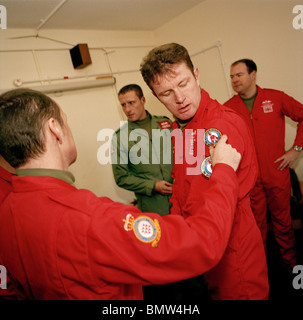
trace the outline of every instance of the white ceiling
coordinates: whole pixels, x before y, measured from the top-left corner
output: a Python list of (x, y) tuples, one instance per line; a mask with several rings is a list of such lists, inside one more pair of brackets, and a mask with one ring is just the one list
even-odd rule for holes
[(115, 30), (154, 30), (189, 9), (206, 0), (1, 0), (0, 3), (6, 7), (7, 13), (7, 28), (24, 28), (37, 30), (42, 28), (51, 29)]

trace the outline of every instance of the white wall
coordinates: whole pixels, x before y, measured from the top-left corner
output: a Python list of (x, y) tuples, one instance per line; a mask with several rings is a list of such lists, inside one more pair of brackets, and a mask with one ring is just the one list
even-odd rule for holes
[[(155, 45), (174, 41), (185, 45), (192, 54), (212, 45), (217, 41), (221, 41), (224, 66), (229, 75), (229, 66), (234, 60), (244, 57), (253, 58), (259, 67), (258, 82), (261, 86), (274, 88), (283, 90), (303, 103), (303, 64), (302, 60), (303, 46), (303, 30), (294, 30), (292, 26), (293, 15), (291, 10), (295, 4), (303, 4), (302, 0), (206, 0), (153, 32), (145, 32), (60, 30), (41, 30), (39, 35), (66, 42), (62, 44), (47, 40), (33, 38), (17, 39), (8, 38), (33, 34), (32, 30), (0, 30), (0, 90), (14, 87), (12, 83), (14, 79), (30, 80), (42, 78), (86, 75), (131, 70), (138, 70), (143, 56)], [(104, 128), (117, 129), (121, 120), (125, 120), (117, 99), (117, 92), (123, 85), (133, 82), (142, 86), (147, 100), (146, 108), (154, 114), (170, 115), (166, 110), (152, 95), (142, 79), (140, 73), (136, 72), (116, 74), (116, 85), (102, 88), (81, 90), (51, 95), (61, 106), (67, 115), (78, 149), (78, 161), (70, 167), (76, 178), (76, 183), (79, 188), (88, 188), (99, 196), (108, 196), (114, 200), (127, 203), (133, 200), (134, 194), (115, 186), (110, 165), (101, 165), (97, 159), (97, 152), (103, 142), (97, 141), (97, 133)], [(228, 99), (228, 87), (220, 60), (219, 50), (215, 48), (193, 58), (194, 63), (198, 66), (202, 75), (201, 82), (202, 87), (221, 103)], [(81, 70), (74, 71), (68, 49), (79, 43), (88, 43), (93, 64)], [(292, 144), (296, 129), (294, 123), (288, 120), (286, 144), (289, 148)], [(294, 165), (297, 173), (303, 181), (303, 155)], [(101, 48), (106, 48), (107, 56)]]

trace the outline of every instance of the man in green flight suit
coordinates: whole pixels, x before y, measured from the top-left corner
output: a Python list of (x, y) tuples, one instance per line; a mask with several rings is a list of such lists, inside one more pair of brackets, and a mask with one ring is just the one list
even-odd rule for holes
[(134, 192), (138, 201), (138, 207), (143, 212), (155, 212), (161, 215), (169, 214), (170, 210), (170, 204), (169, 200), (172, 192), (172, 182), (171, 173), (173, 162), (171, 139), (172, 122), (168, 117), (151, 115), (145, 108), (146, 101), (140, 86), (136, 84), (129, 84), (119, 90), (118, 97), (123, 110), (128, 119), (127, 123), (118, 129), (114, 135), (112, 141), (112, 166), (115, 180), (118, 186)]

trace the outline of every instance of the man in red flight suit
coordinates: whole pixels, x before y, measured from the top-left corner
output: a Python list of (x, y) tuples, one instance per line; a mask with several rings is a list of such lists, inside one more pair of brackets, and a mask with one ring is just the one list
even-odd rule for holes
[[(236, 61), (232, 64), (230, 74), (233, 88), (238, 94), (224, 104), (234, 109), (237, 113), (241, 115), (248, 125), (254, 138), (255, 145), (259, 166), (259, 177), (251, 195), (252, 208), (258, 225), (262, 233), (264, 244), (266, 244), (267, 224), (267, 206), (270, 213), (275, 237), (280, 248), (281, 255), (285, 266), (292, 269), (296, 264), (296, 252), (294, 232), (292, 228), (290, 212), (291, 182), (289, 168), (295, 160), (299, 157), (303, 144), (303, 105), (291, 97), (281, 91), (269, 89), (263, 89), (256, 85), (256, 80), (257, 66), (252, 60), (246, 59)], [(285, 152), (285, 116), (289, 117), (293, 120), (298, 122), (297, 134), (294, 142), (294, 146)]]
[[(26, 89), (16, 89), (0, 96), (0, 149), (3, 156), (16, 170), (17, 176), (12, 178), (13, 190), (0, 205), (0, 262), (7, 270), (10, 281), (8, 288), (13, 286), (16, 297), (22, 299), (142, 299), (142, 285), (172, 282), (195, 276), (212, 268), (220, 261), (227, 244), (233, 219), (233, 213), (237, 204), (238, 184), (235, 172), (238, 166), (241, 156), (235, 149), (225, 143), (227, 136), (223, 137), (211, 152), (215, 165), (213, 174), (209, 182), (209, 189), (201, 198), (202, 204), (196, 204), (195, 215), (191, 216), (185, 221), (183, 217), (169, 215), (162, 217), (155, 213), (143, 213), (133, 206), (129, 206), (114, 202), (107, 198), (99, 198), (87, 190), (78, 190), (73, 186), (74, 178), (67, 168), (76, 160), (77, 152), (71, 131), (62, 110), (53, 100), (39, 92)], [(11, 290), (0, 289), (0, 296), (11, 297)], [(216, 194), (215, 200), (211, 194)]]
[[(241, 161), (237, 173), (239, 184), (239, 191), (237, 208), (234, 213), (233, 223), (230, 233), (230, 238), (222, 259), (213, 269), (205, 273), (205, 278), (208, 284), (209, 291), (213, 299), (267, 299), (268, 293), (268, 279), (265, 253), (260, 232), (257, 226), (250, 207), (249, 193), (255, 182), (257, 174), (257, 167), (256, 158), (253, 151), (253, 143), (249, 136), (247, 127), (242, 119), (230, 109), (222, 106), (216, 101), (211, 99), (206, 91), (201, 90), (199, 80), (199, 70), (194, 67), (186, 49), (179, 44), (171, 43), (152, 49), (144, 59), (141, 65), (141, 73), (145, 81), (155, 95), (178, 120), (174, 124), (174, 129), (178, 128), (182, 130), (182, 137), (174, 135), (174, 164), (172, 175), (174, 177), (171, 214), (189, 217), (196, 214), (197, 205), (204, 204), (202, 198), (209, 190), (212, 173), (211, 161), (206, 145), (213, 145), (220, 139), (221, 134), (226, 134), (230, 143), (241, 153)], [(217, 195), (213, 193), (210, 197), (216, 199)], [(225, 205), (216, 200), (219, 206)], [(192, 160), (196, 156), (196, 163)], [(211, 231), (207, 234), (211, 237)]]

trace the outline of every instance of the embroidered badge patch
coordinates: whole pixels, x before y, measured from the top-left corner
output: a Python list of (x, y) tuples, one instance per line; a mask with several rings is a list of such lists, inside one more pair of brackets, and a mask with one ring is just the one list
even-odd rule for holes
[(263, 109), (264, 113), (269, 113), (273, 112), (273, 105), (272, 101), (268, 100), (266, 100), (262, 102), (262, 106), (261, 106)]
[(153, 247), (157, 247), (161, 237), (161, 230), (159, 221), (156, 219), (152, 220), (150, 217), (146, 216), (140, 216), (135, 219), (132, 215), (133, 214), (127, 214), (126, 219), (123, 219), (124, 225), (124, 229), (127, 231), (133, 231), (138, 240), (145, 243), (151, 243), (152, 248)]
[(172, 128), (172, 127), (171, 123), (167, 120), (162, 121), (158, 122), (159, 125), (161, 129), (167, 129)]
[(211, 129), (206, 130), (204, 134), (204, 143), (208, 146), (214, 146), (220, 139), (222, 135), (222, 132), (221, 134), (220, 130), (213, 128), (209, 128)]
[(209, 178), (212, 173), (212, 168), (211, 157), (209, 156), (210, 157), (205, 158), (201, 165), (201, 173), (207, 178)]

